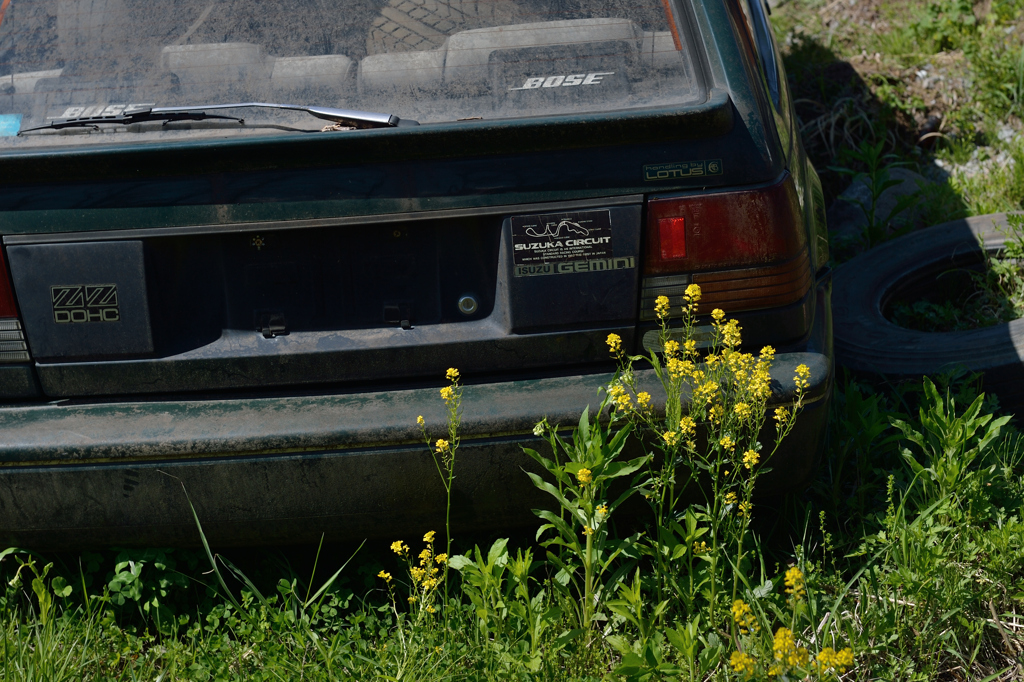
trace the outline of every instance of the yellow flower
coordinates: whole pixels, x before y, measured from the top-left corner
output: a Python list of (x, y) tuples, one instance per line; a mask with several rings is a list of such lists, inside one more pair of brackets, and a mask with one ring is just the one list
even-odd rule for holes
[(450, 386), (446, 386), (441, 388), (439, 392), (442, 398), (446, 401), (450, 401), (454, 399), (455, 393), (454, 389)]
[(390, 583), (392, 579), (391, 574), (382, 570), (376, 576), (386, 581), (384, 582)]
[(748, 501), (744, 501), (739, 504), (739, 514), (744, 517), (748, 517), (752, 508), (752, 503)]
[(735, 447), (735, 442), (728, 434), (720, 439), (719, 443), (725, 450), (732, 451)]
[(720, 323), (725, 317), (724, 311), (718, 308), (714, 308), (712, 312), (712, 316), (715, 321)]
[(803, 573), (797, 566), (793, 566), (785, 572), (784, 581), (787, 587), (786, 593), (791, 595), (795, 599), (801, 599), (805, 594), (805, 579)]
[(802, 391), (809, 387), (810, 369), (804, 364), (799, 364), (796, 369), (796, 373), (794, 377), (794, 382), (798, 390)]
[(592, 481), (592, 472), (587, 468), (580, 468), (576, 474), (577, 479), (581, 486), (584, 486), (588, 484)]
[(628, 410), (631, 405), (631, 399), (625, 388), (620, 385), (616, 384), (608, 387), (608, 393), (616, 405), (617, 409), (624, 411)]
[(440, 554), (436, 555), (435, 559), (437, 563), (441, 564), (445, 564), (448, 560), (448, 556), (445, 552)]
[(612, 333), (607, 336), (606, 342), (610, 349), (613, 354), (618, 355), (621, 351), (621, 337), (614, 333)]
[(693, 550), (694, 554), (702, 554), (708, 552), (710, 549), (704, 541), (697, 543), (696, 540), (693, 544)]
[(759, 460), (759, 453), (751, 449), (743, 452), (743, 465), (749, 470), (758, 464)]
[(426, 611), (431, 614), (435, 613), (435, 608), (431, 605), (427, 605), (425, 608)]
[(701, 289), (699, 285), (691, 284), (687, 286), (685, 292), (685, 296), (689, 301), (694, 302), (698, 302), (701, 297)]
[(426, 533), (423, 538), (423, 542), (428, 543), (433, 543), (436, 533), (435, 531), (431, 530)]
[(677, 341), (673, 340), (667, 340), (664, 345), (664, 354), (668, 357), (674, 356), (678, 353), (680, 349), (680, 345)]
[(402, 555), (408, 552), (409, 547), (399, 540), (394, 542), (390, 545), (390, 549), (395, 553), (399, 555)]
[(746, 419), (750, 417), (751, 413), (751, 409), (748, 404), (743, 402), (738, 402), (734, 407), (734, 413), (738, 418), (742, 419)]
[(659, 320), (662, 320), (669, 315), (670, 306), (668, 297), (662, 295), (657, 297), (655, 303), (655, 313)]
[(724, 501), (727, 505), (735, 504), (737, 501), (737, 496), (735, 492), (729, 492), (725, 494)]
[(752, 656), (746, 653), (738, 651), (734, 651), (731, 655), (730, 660), (730, 665), (735, 672), (744, 676), (744, 679), (748, 678), (755, 674), (756, 670), (756, 661)]
[(722, 329), (723, 339), (723, 344), (728, 348), (735, 348), (741, 344), (741, 327), (738, 326), (738, 321), (734, 319), (730, 319)]
[(696, 423), (690, 416), (685, 416), (680, 420), (679, 427), (681, 432), (687, 436), (694, 434), (696, 429)]
[(419, 557), (421, 566), (425, 565), (429, 562), (432, 555), (430, 549), (426, 548), (421, 551)]
[(687, 355), (692, 355), (696, 353), (696, 349), (697, 345), (695, 340), (690, 339), (690, 340), (685, 341), (684, 346), (685, 351)]
[(773, 647), (774, 659), (787, 666), (794, 667), (792, 666), (803, 667), (808, 663), (809, 653), (807, 649), (796, 645), (796, 642), (792, 631), (784, 627), (780, 627), (774, 636)]
[(593, 534), (594, 533), (593, 529), (591, 529), (589, 525), (584, 525), (584, 527), (583, 531), (585, 536), (588, 536)]
[(456, 382), (460, 378), (460, 374), (458, 369), (454, 368), (448, 368), (446, 375), (447, 379), (452, 382)]
[(750, 606), (741, 600), (735, 600), (731, 608), (734, 621), (739, 627), (740, 634), (746, 634), (749, 632), (756, 632), (760, 629), (756, 619)]
[(414, 566), (410, 570), (410, 574), (415, 584), (423, 580), (426, 576), (426, 572), (423, 568)]
[(450, 446), (449, 442), (444, 439), (438, 439), (435, 444), (435, 448), (437, 453), (444, 453), (448, 451)]
[(645, 392), (639, 392), (636, 397), (637, 397), (637, 402), (639, 409), (646, 410), (650, 408), (651, 397), (649, 393)]
[(411, 596), (409, 597), (408, 598), (408, 602), (411, 603), (416, 603), (418, 600), (416, 596)]
[(608, 513), (608, 508), (606, 504), (602, 504), (596, 508), (596, 512), (600, 515), (605, 517)]
[(425, 421), (423, 416), (421, 415), (417, 417), (417, 424), (421, 427), (425, 426)]
[(760, 360), (770, 363), (774, 358), (776, 350), (770, 345), (762, 348), (760, 352)]
[(669, 431), (662, 434), (662, 437), (668, 447), (675, 447), (680, 441), (679, 433), (675, 431)]
[(816, 664), (819, 668), (819, 672), (823, 673), (831, 669), (843, 673), (854, 665), (854, 657), (852, 649), (847, 647), (837, 652), (831, 647), (824, 647), (817, 657)]
[(725, 411), (723, 405), (717, 404), (711, 407), (708, 412), (709, 419), (714, 423), (718, 423), (724, 415)]
[(774, 418), (779, 426), (785, 425), (789, 420), (790, 414), (787, 408), (783, 407), (777, 407), (774, 413)]

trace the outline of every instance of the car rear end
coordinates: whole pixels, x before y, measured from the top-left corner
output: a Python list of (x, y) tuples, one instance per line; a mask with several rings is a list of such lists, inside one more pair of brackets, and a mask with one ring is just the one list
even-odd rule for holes
[[(355, 3), (341, 19), (280, 3), (255, 22), (243, 20), (256, 3), (209, 10), (204, 3), (183, 3), (174, 16), (132, 11), (139, 0), (104, 0), (87, 16), (67, 3), (21, 3), (0, 20), (0, 65), (9, 81), (0, 112), (0, 130), (25, 129), (78, 118), (116, 117), (140, 107), (284, 102), (395, 114), (399, 126), (361, 129), (275, 108), (238, 110), (245, 124), (224, 120), (53, 128), (0, 137), (0, 167), (8, 181), (0, 190), (0, 399), (0, 540), (32, 546), (196, 542), (185, 487), (212, 541), (239, 544), (349, 538), (422, 529), (442, 512), (441, 487), (415, 421), (423, 414), (429, 432), (441, 432), (446, 414), (437, 392), (448, 367), (457, 366), (467, 381), (453, 515), (462, 528), (521, 523), (540, 502), (520, 469), (537, 420), (572, 425), (614, 371), (604, 338), (616, 332), (632, 350), (656, 349), (654, 298), (665, 294), (676, 307), (687, 284), (702, 286), (702, 316), (716, 306), (739, 320), (749, 347), (776, 346), (776, 401), (791, 401), (793, 366), (811, 366), (810, 404), (765, 485), (778, 491), (798, 485), (816, 466), (832, 373), (827, 269), (816, 179), (789, 129), (788, 100), (773, 101), (747, 15), (733, 2), (555, 0)], [(100, 48), (130, 34), (121, 51)]]

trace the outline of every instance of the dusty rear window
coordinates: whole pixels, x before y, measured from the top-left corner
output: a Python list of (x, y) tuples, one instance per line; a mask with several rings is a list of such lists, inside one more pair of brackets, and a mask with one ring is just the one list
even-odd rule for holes
[(704, 98), (695, 78), (678, 0), (211, 0), (8, 0), (0, 17), (0, 147), (107, 142), (202, 135), (281, 134), (281, 128), (319, 130), (325, 122), (300, 113), (268, 109), (221, 112), (245, 117), (245, 126), (229, 121), (154, 123), (16, 134), (21, 130), (62, 119), (112, 115), (147, 106), (195, 106), (252, 101), (321, 106), (388, 113), (425, 123), (474, 118), (486, 119), (611, 110), (690, 102)]

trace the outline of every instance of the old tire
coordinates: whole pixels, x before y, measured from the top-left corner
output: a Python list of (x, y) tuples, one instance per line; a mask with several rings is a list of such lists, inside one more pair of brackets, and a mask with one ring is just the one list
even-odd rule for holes
[(992, 254), (1003, 246), (1007, 215), (1000, 213), (952, 221), (917, 231), (886, 243), (860, 255), (838, 268), (834, 276), (833, 304), (836, 361), (847, 368), (896, 376), (915, 376), (939, 373), (959, 368), (984, 374), (986, 390), (997, 393), (1004, 402), (1021, 403), (1024, 396), (1024, 319), (976, 330), (934, 333), (901, 328), (885, 319), (883, 311), (894, 296), (916, 285), (920, 286), (945, 271), (979, 262), (983, 248)]
[(494, 2), (490, 0), (390, 0), (373, 22), (367, 40), (367, 50), (370, 55), (376, 54), (433, 49), (441, 46), (447, 37), (455, 32), (488, 26), (501, 25), (512, 20), (509, 3)]

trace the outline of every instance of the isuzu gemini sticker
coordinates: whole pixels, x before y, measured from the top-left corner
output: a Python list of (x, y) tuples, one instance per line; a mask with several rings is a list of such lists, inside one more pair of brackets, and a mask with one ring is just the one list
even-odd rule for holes
[(515, 276), (524, 276), (592, 272), (635, 267), (635, 258), (613, 258), (610, 210), (599, 210), (539, 215), (517, 216), (511, 218), (514, 269)]

